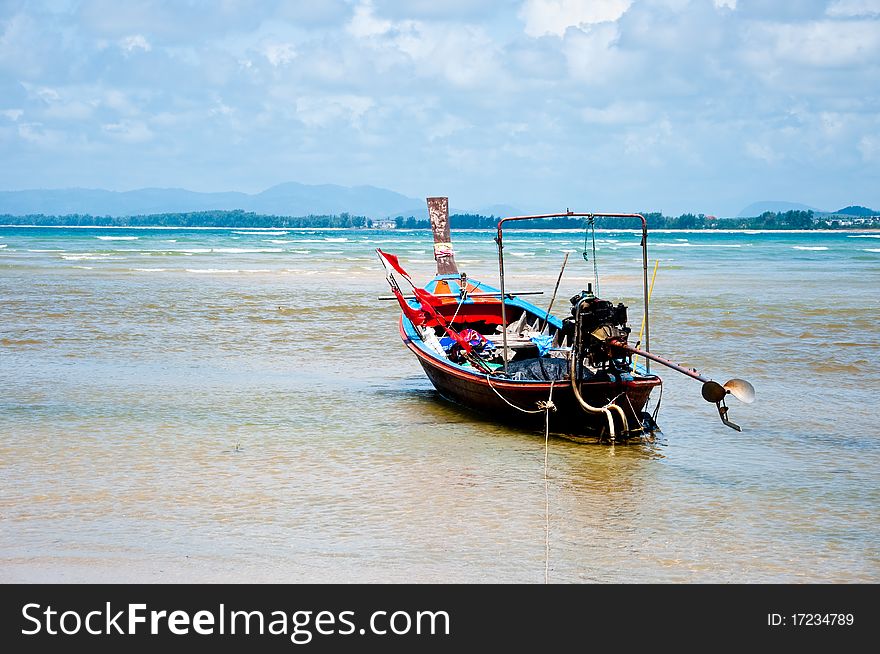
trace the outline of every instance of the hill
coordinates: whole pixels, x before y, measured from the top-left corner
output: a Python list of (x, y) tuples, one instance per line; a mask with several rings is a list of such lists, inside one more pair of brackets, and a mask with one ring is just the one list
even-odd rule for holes
[(862, 217), (867, 217), (880, 215), (880, 211), (876, 211), (863, 206), (851, 205), (832, 213), (836, 215), (844, 215)]
[(803, 204), (785, 201), (761, 201), (750, 204), (740, 211), (737, 217), (744, 218), (761, 216), (764, 212), (781, 213), (788, 211), (811, 211), (818, 212), (819, 210), (813, 207)]
[(334, 215), (346, 213), (376, 217), (393, 217), (399, 215), (424, 215), (426, 211), (425, 202), (386, 189), (370, 186), (347, 187), (335, 185), (308, 185), (290, 182), (275, 186), (256, 194), (232, 192), (201, 193), (178, 188), (147, 188), (121, 192), (98, 189), (39, 189), (15, 191), (0, 191), (0, 213), (17, 216), (38, 214), (53, 215), (87, 214), (116, 217), (170, 213), (238, 210), (270, 215), (300, 216), (305, 215)]

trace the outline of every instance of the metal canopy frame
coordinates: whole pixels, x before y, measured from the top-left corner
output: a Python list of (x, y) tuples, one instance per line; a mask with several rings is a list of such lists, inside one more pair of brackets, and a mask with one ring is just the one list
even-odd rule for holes
[[(498, 251), (502, 320), (503, 328), (502, 332), (503, 346), (502, 354), (505, 376), (508, 372), (506, 303), (503, 250), (503, 224), (507, 222), (527, 220), (566, 217), (581, 217), (589, 219), (598, 217), (607, 218), (639, 218), (642, 225), (642, 237), (641, 241), (643, 270), (643, 299), (645, 330), (645, 351), (650, 352), (649, 300), (647, 242), (647, 221), (643, 215), (635, 213), (577, 213), (568, 211), (564, 213), (516, 216), (502, 218), (498, 223), (496, 240)], [(646, 371), (650, 374), (650, 359), (646, 358)]]

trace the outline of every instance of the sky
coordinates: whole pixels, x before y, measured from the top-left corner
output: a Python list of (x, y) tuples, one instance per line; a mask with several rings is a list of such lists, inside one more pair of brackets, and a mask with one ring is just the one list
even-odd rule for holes
[(456, 208), (505, 204), (536, 211), (661, 211), (672, 216), (688, 211), (727, 216), (758, 200), (783, 200), (831, 211), (853, 203), (880, 209), (880, 0), (321, 0), (130, 0), (0, 1), (0, 190), (80, 187), (125, 190), (146, 187), (180, 187), (198, 191), (258, 192), (281, 182), (381, 186), (415, 198), (445, 194)]

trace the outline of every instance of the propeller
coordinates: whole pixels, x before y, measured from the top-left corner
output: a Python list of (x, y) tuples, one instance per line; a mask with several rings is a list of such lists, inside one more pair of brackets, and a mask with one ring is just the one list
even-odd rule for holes
[(752, 384), (745, 380), (734, 378), (722, 385), (717, 382), (710, 380), (704, 382), (702, 389), (702, 395), (705, 400), (712, 403), (716, 403), (724, 400), (727, 394), (732, 395), (739, 400), (747, 404), (752, 404), (755, 400), (755, 390)]
[(712, 380), (704, 381), (701, 391), (703, 397), (706, 401), (716, 404), (722, 423), (735, 430), (741, 432), (741, 427), (728, 419), (728, 408), (724, 402), (726, 395), (730, 394), (746, 404), (752, 404), (755, 399), (755, 390), (752, 384), (742, 379), (734, 378), (722, 385)]
[(744, 403), (749, 404), (755, 402), (755, 389), (752, 384), (747, 381), (742, 379), (734, 378), (725, 383), (723, 387), (726, 391)]

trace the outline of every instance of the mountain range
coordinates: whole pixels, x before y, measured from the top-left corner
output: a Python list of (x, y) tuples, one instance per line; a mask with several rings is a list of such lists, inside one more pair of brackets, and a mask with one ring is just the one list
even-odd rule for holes
[(421, 215), (426, 213), (425, 202), (385, 189), (369, 186), (346, 187), (335, 185), (308, 185), (291, 182), (278, 185), (256, 194), (236, 192), (196, 192), (178, 188), (147, 188), (122, 192), (84, 188), (0, 191), (0, 213), (15, 215), (41, 214), (52, 215), (85, 214), (104, 216), (124, 216), (221, 210), (240, 210), (262, 214), (287, 216), (355, 214), (371, 217), (384, 217), (402, 215)]
[[(424, 218), (426, 214), (425, 200), (412, 198), (387, 189), (371, 186), (308, 185), (294, 182), (288, 182), (274, 186), (259, 193), (251, 194), (240, 192), (197, 192), (179, 188), (146, 188), (122, 192), (82, 188), (0, 191), (0, 214), (19, 216), (36, 214), (53, 215), (83, 214), (118, 217), (170, 213), (182, 213), (217, 210), (241, 210), (259, 214), (283, 216), (332, 215), (346, 213), (374, 218), (392, 218), (398, 216)], [(740, 217), (758, 216), (767, 211), (812, 210), (817, 213), (834, 213), (854, 215), (876, 215), (873, 210), (857, 206), (847, 207), (836, 212), (823, 212), (804, 204), (778, 201), (761, 201), (747, 206), (739, 213)], [(495, 204), (478, 207), (450, 207), (450, 212), (500, 216), (519, 215), (530, 212), (511, 205)]]

